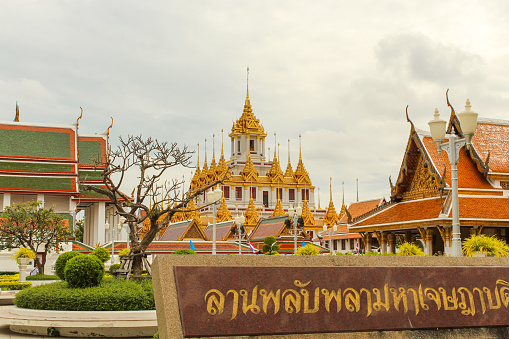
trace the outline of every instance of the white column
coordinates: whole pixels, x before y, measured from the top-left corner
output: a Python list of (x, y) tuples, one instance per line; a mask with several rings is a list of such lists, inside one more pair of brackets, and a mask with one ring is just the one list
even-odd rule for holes
[(450, 147), (449, 158), (451, 164), (451, 168), (452, 198), (452, 248), (451, 255), (458, 257), (462, 256), (461, 241), (460, 225), (459, 218), (459, 205), (458, 192), (457, 159), (456, 152), (460, 152), (456, 147), (456, 141), (457, 137), (453, 133), (449, 138)]
[(3, 196), (3, 200), (2, 211), (5, 210), (6, 207), (11, 205), (11, 193), (4, 193)]
[(45, 208), (44, 202), (45, 198), (44, 200), (44, 194), (37, 194), (37, 201), (40, 202), (41, 202), (40, 208)]

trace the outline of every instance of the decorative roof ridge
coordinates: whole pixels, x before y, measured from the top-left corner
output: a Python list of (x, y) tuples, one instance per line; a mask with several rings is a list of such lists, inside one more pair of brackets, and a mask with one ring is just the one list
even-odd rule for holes
[[(5, 125), (21, 126), (34, 127), (45, 127), (54, 128), (69, 129), (73, 129), (73, 130), (77, 127), (77, 123), (65, 124), (59, 124), (39, 123), (21, 122), (7, 121), (0, 121), (0, 124)], [(91, 135), (86, 135), (89, 136), (99, 136), (103, 134), (89, 134)]]
[(377, 206), (377, 207), (363, 214), (352, 219), (351, 220), (349, 216), (348, 225), (352, 225), (367, 218), (376, 214), (397, 204), (400, 204), (408, 202), (415, 202), (415, 200), (410, 200), (412, 201), (396, 202), (392, 201), (386, 202)]

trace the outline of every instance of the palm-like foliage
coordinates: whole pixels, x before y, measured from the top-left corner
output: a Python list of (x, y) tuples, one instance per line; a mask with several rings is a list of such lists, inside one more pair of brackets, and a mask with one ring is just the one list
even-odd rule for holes
[(509, 256), (509, 247), (505, 241), (499, 239), (494, 236), (489, 237), (485, 235), (481, 234), (482, 235), (472, 236), (464, 240), (462, 244), (463, 252), (464, 256), (472, 256), (474, 253), (479, 252), (489, 255), (500, 257), (505, 256)]

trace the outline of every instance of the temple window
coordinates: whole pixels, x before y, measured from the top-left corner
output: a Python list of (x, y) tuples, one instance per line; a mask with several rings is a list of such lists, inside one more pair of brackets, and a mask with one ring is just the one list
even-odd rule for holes
[(252, 187), (251, 190), (251, 195), (254, 201), (255, 199), (256, 201), (256, 192), (257, 188), (256, 187)]
[(346, 250), (346, 240), (344, 239), (342, 239), (341, 244), (342, 242), (341, 246), (342, 248), (340, 249), (345, 250)]
[(228, 186), (223, 186), (222, 189), (223, 187), (224, 198), (227, 200), (231, 199), (230, 198), (230, 187)]
[(255, 144), (254, 140), (250, 140), (250, 151), (253, 152), (255, 151)]
[(268, 193), (270, 192), (266, 191), (263, 191), (263, 206), (267, 208), (268, 206)]
[(354, 242), (355, 240), (354, 239), (350, 239), (350, 250), (354, 250), (355, 246), (354, 247)]
[(237, 143), (237, 153), (240, 154), (240, 140), (238, 140)]
[(294, 201), (295, 199), (295, 189), (289, 189), (289, 201)]
[(235, 194), (236, 200), (242, 200), (242, 187), (235, 187)]
[(302, 192), (302, 201), (309, 201), (309, 189), (302, 189), (301, 194)]

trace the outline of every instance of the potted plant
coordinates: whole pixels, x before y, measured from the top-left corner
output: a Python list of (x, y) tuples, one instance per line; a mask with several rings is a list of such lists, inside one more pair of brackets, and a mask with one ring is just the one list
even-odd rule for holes
[(473, 236), (464, 240), (462, 245), (463, 249), (463, 254), (466, 256), (498, 256), (496, 257), (505, 256), (509, 256), (509, 246), (503, 240), (499, 239), (494, 236), (489, 237), (483, 234), (479, 235)]
[(11, 259), (15, 260), (19, 265), (29, 265), (31, 261), (32, 260), (36, 258), (36, 254), (30, 249), (26, 248), (20, 248), (16, 251), (15, 251), (11, 257)]

